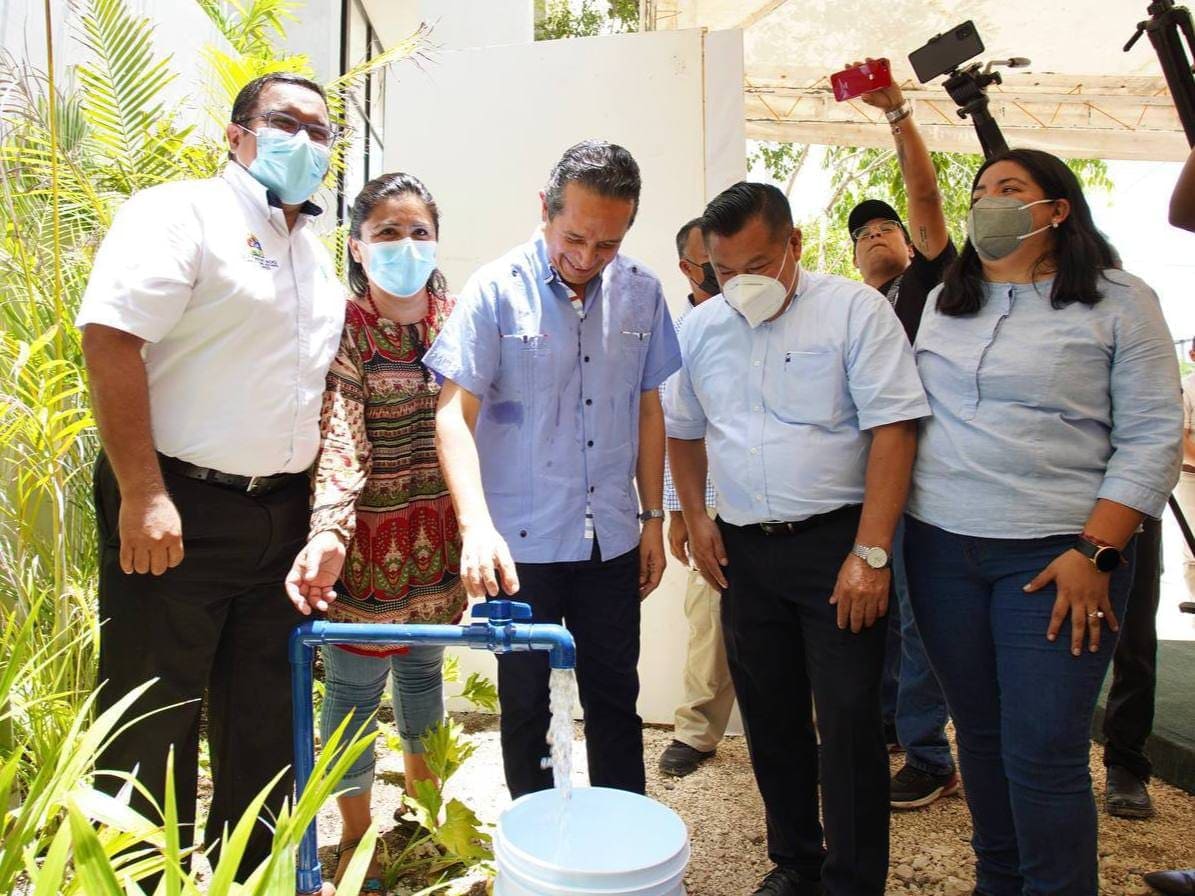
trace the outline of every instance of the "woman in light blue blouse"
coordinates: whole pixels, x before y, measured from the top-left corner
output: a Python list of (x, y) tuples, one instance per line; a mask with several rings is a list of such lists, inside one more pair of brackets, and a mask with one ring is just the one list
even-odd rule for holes
[(1113, 250), (1094, 225), (1081, 185), (1067, 166), (1046, 152), (1017, 149), (987, 160), (975, 176), (966, 247), (928, 303), (914, 350), (934, 416), (923, 421), (909, 504), (906, 543), (908, 573), (915, 618), (955, 721), (965, 790), (973, 820), (978, 893), (988, 896), (1095, 896), (1098, 890), (1096, 813), (1089, 770), (1090, 731), (1095, 702), (1113, 651), (1131, 580), (1133, 536), (1144, 515), (1159, 517), (1179, 474), (1182, 415), (1177, 362), (1156, 295), (1142, 280), (1115, 268)]

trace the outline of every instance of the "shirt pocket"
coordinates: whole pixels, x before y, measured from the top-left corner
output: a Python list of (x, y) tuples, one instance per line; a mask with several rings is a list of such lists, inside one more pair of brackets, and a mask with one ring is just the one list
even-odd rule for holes
[(778, 374), (770, 370), (764, 382), (763, 394), (771, 413), (781, 421), (831, 428), (838, 424), (843, 415), (845, 379), (842, 358), (835, 350), (789, 350), (784, 353)]
[(543, 370), (550, 357), (547, 334), (532, 332), (505, 334), (501, 335), (500, 360), (503, 375), (495, 384), (499, 393), (529, 401), (537, 384), (543, 379)]
[(625, 381), (638, 391), (642, 383), (648, 348), (652, 337), (652, 331), (649, 327), (640, 329), (632, 325), (622, 327), (617, 335), (617, 343), (619, 347), (617, 359)]

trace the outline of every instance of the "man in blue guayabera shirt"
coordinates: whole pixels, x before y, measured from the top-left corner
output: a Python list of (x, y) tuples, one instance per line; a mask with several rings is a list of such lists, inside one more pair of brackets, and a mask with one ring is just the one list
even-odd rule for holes
[[(542, 197), (543, 229), (530, 241), (480, 269), (463, 289), (454, 312), (423, 362), (445, 380), (437, 416), (439, 454), (456, 507), (463, 539), (461, 573), (470, 597), (513, 595), (532, 606), (536, 622), (565, 622), (577, 641), (577, 682), (584, 712), (590, 784), (643, 793), (645, 785), (641, 722), (637, 714), (640, 601), (658, 585), (666, 562), (662, 528), (664, 421), (657, 387), (681, 365), (679, 347), (658, 278), (618, 250), (638, 211), (641, 178), (635, 161), (624, 147), (588, 140), (568, 149), (553, 169)], [(543, 652), (500, 655), (501, 736), (507, 785), (513, 797), (552, 787), (552, 772), (541, 767), (549, 721), (548, 662)]]

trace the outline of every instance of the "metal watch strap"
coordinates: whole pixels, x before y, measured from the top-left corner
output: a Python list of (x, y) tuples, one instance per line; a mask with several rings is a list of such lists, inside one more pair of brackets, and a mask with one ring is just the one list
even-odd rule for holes
[(901, 105), (894, 109), (885, 112), (885, 116), (888, 122), (893, 125), (912, 115), (913, 109), (911, 100), (905, 100)]
[[(889, 551), (878, 546), (866, 546), (855, 542), (852, 549), (853, 554), (866, 562), (868, 566), (874, 569), (887, 569), (891, 567), (892, 559)], [(886, 559), (885, 563), (881, 566), (873, 566), (869, 558), (872, 552), (877, 550), (882, 551)]]
[(665, 512), (661, 509), (648, 509), (637, 515), (640, 522), (645, 523), (652, 519), (658, 519), (663, 520), (665, 517)]

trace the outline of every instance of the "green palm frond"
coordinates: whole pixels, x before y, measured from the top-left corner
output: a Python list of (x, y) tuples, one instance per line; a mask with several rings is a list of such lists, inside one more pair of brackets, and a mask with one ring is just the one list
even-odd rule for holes
[(149, 20), (132, 15), (122, 0), (80, 0), (78, 38), (94, 58), (76, 69), (82, 92), (81, 107), (96, 146), (111, 165), (114, 183), (129, 192), (162, 181), (164, 169), (169, 170), (170, 159), (161, 140), (156, 138), (171, 119), (165, 113), (163, 91), (177, 77), (170, 68), (171, 57), (155, 59), (152, 39), (154, 28)]
[(209, 46), (203, 52), (210, 76), (208, 80), (209, 93), (207, 105), (213, 121), (221, 127), (229, 121), (229, 114), (236, 95), (245, 84), (254, 79), (273, 72), (293, 72), (306, 76), (312, 76), (312, 68), (308, 57), (303, 54), (258, 56), (227, 52), (219, 48)]
[(427, 60), (427, 53), (431, 46), (429, 39), (431, 27), (423, 22), (417, 30), (407, 37), (399, 41), (379, 55), (355, 65), (346, 72), (326, 85), (331, 116), (334, 120), (344, 121), (346, 101), (352, 92), (360, 88), (368, 75), (380, 72), (400, 61), (411, 61), (417, 64)]
[(300, 4), (292, 0), (251, 0), (247, 6), (238, 0), (195, 0), (201, 9), (210, 19), (233, 48), (242, 55), (269, 56), (275, 52), (274, 40), (285, 36), (286, 23), (297, 20), (296, 10)]

